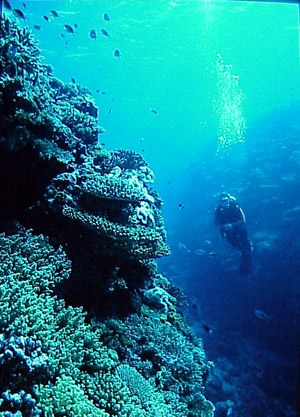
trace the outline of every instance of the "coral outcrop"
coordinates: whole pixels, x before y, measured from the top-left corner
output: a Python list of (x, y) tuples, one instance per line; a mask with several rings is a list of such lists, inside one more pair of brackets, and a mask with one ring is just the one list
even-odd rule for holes
[(51, 67), (43, 64), (39, 49), (30, 31), (3, 17), (0, 21), (0, 161), (1, 165), (0, 252), (0, 416), (24, 416), (177, 417), (212, 417), (213, 405), (202, 395), (210, 364), (206, 362), (202, 344), (192, 333), (176, 309), (184, 300), (183, 293), (157, 272), (154, 259), (169, 253), (161, 210), (162, 202), (153, 186), (154, 173), (140, 154), (124, 149), (110, 151), (101, 148), (98, 137), (102, 130), (98, 124), (98, 110), (89, 91), (76, 84), (65, 84), (53, 76)]
[(118, 249), (119, 257), (122, 252), (126, 258), (141, 259), (156, 258), (169, 253), (163, 221), (160, 210), (162, 203), (153, 189), (149, 188), (147, 183), (153, 178), (153, 173), (141, 156), (131, 151), (122, 150), (110, 152), (95, 146), (92, 153), (86, 157), (82, 155), (83, 163), (71, 166), (68, 171), (55, 176), (47, 189), (46, 202), (56, 215), (71, 222), (72, 227), (79, 225), (84, 229), (109, 240), (109, 246)]

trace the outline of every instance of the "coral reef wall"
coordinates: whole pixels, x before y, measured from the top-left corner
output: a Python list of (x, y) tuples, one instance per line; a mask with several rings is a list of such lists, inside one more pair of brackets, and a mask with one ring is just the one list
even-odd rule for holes
[(154, 173), (140, 154), (124, 149), (110, 151), (102, 148), (97, 140), (102, 131), (98, 123), (98, 110), (89, 91), (77, 84), (65, 84), (53, 76), (52, 67), (43, 64), (39, 49), (30, 31), (19, 27), (9, 19), (2, 17), (0, 31), (0, 159), (1, 163), (0, 184), (1, 205), (0, 212), (0, 416), (49, 416), (212, 417), (214, 406), (202, 395), (211, 364), (206, 361), (201, 341), (195, 337), (178, 312), (178, 306), (184, 302), (184, 295), (156, 270), (154, 259), (169, 253), (161, 210), (162, 202), (153, 186)]

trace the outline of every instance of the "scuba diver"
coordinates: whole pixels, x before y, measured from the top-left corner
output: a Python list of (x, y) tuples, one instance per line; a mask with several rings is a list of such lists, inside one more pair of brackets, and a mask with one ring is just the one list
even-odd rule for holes
[(245, 225), (246, 221), (244, 213), (240, 206), (238, 205), (235, 197), (226, 192), (222, 192), (219, 197), (218, 204), (215, 210), (214, 219), (215, 225), (219, 228), (222, 238), (226, 238), (231, 245), (239, 249), (241, 253), (241, 258), (239, 271), (239, 275), (247, 276), (251, 272), (252, 256), (251, 257), (252, 247), (247, 235), (247, 230)]

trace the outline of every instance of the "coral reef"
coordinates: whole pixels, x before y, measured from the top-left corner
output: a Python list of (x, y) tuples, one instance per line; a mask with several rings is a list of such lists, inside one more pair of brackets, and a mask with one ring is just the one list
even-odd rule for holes
[(114, 246), (125, 253), (126, 257), (131, 257), (135, 259), (154, 258), (168, 254), (169, 250), (166, 240), (166, 234), (162, 217), (160, 213), (161, 201), (147, 186), (148, 177), (152, 171), (147, 167), (147, 163), (137, 153), (124, 151), (103, 151), (98, 147), (94, 147), (95, 156), (84, 157), (81, 165), (73, 165), (72, 171), (59, 174), (54, 178), (48, 188), (45, 198), (48, 205), (58, 216), (68, 218), (72, 223), (78, 223), (84, 228), (110, 239), (110, 247)]
[[(0, 286), (1, 298), (1, 348), (2, 352), (0, 362), (1, 372), (2, 402), (0, 409), (12, 411), (21, 410), (24, 416), (31, 416), (33, 411), (28, 404), (36, 405), (48, 415), (85, 415), (91, 414), (97, 416), (124, 415), (120, 403), (118, 413), (106, 414), (95, 398), (91, 399), (89, 393), (92, 385), (94, 390), (98, 390), (103, 398), (107, 397), (105, 408), (113, 408), (105, 392), (111, 390), (110, 384), (116, 384), (115, 392), (122, 383), (113, 369), (119, 364), (116, 352), (103, 345), (99, 340), (99, 332), (85, 323), (85, 315), (80, 308), (66, 307), (64, 301), (53, 296), (53, 283), (63, 278), (67, 278), (70, 273), (70, 264), (61, 250), (55, 251), (42, 236), (33, 236), (31, 232), (22, 230), (8, 237), (1, 236), (0, 250), (2, 282)], [(101, 391), (96, 381), (105, 375), (109, 383), (102, 383)], [(126, 395), (118, 399), (126, 404)], [(81, 381), (78, 385), (75, 381)]]
[(213, 405), (204, 399), (203, 388), (207, 378), (211, 364), (206, 363), (202, 344), (185, 324), (180, 316), (175, 325), (172, 315), (165, 320), (161, 319), (160, 312), (144, 305), (141, 314), (134, 314), (123, 321), (111, 319), (103, 324), (95, 323), (101, 330), (101, 340), (106, 345), (116, 350), (120, 358), (138, 371), (155, 386), (160, 388), (166, 403), (170, 404), (176, 415), (193, 417), (200, 416), (213, 415)]
[(82, 144), (96, 143), (100, 130), (97, 119), (97, 109), (92, 98), (87, 89), (70, 84), (66, 85), (59, 80), (52, 76), (52, 67), (43, 64), (37, 44), (30, 32), (25, 29), (19, 29), (16, 24), (7, 19), (2, 22), (0, 29), (0, 107), (2, 116), (0, 125), (1, 135), (1, 148), (6, 151), (15, 151), (23, 149), (29, 144), (38, 150), (44, 158), (56, 157), (58, 161), (66, 163), (73, 161), (80, 156)]
[[(85, 323), (85, 315), (81, 308), (68, 307), (54, 295), (54, 284), (70, 276), (70, 263), (60, 248), (55, 250), (46, 239), (18, 226), (15, 233), (8, 236), (1, 235), (0, 246), (1, 275), (3, 279), (0, 285), (1, 301), (1, 332), (0, 359), (2, 398), (0, 409), (12, 412), (21, 411), (23, 416), (40, 415), (59, 415), (132, 416), (132, 412), (142, 416), (209, 416), (213, 409), (201, 393), (209, 366), (203, 363), (204, 355), (202, 345), (195, 341), (187, 327), (182, 322), (182, 330), (161, 321), (156, 310), (147, 310), (145, 305), (143, 313), (132, 315), (124, 321), (116, 320), (101, 323), (97, 320), (91, 325)], [(190, 410), (193, 403), (198, 414)], [(204, 406), (208, 408), (200, 413)]]
[(154, 259), (169, 253), (161, 210), (162, 202), (152, 184), (155, 178), (153, 172), (141, 155), (124, 149), (110, 151), (102, 149), (98, 141), (101, 130), (98, 124), (98, 111), (89, 92), (77, 84), (65, 84), (53, 76), (51, 67), (43, 64), (38, 46), (30, 32), (5, 17), (0, 20), (0, 160), (1, 164), (0, 253), (0, 416), (93, 416), (110, 417), (212, 417), (213, 405), (202, 396), (210, 364), (205, 361), (202, 344), (191, 332), (176, 309), (185, 299), (181, 291), (170, 284), (167, 278), (157, 274)]

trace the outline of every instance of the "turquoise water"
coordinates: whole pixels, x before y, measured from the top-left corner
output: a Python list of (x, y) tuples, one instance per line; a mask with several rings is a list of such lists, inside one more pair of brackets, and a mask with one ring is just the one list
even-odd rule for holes
[[(216, 54), (220, 54), (226, 64), (231, 64), (233, 74), (239, 75), (241, 91), (244, 95), (243, 111), (248, 126), (261, 116), (298, 99), (300, 90), (298, 21), (297, 5), (219, 1), (210, 3), (202, 1), (126, 0), (77, 0), (61, 1), (27, 1), (25, 9), (20, 2), (11, 2), (14, 7), (21, 7), (27, 18), (26, 25), (41, 25), (42, 31), (34, 30), (47, 63), (52, 63), (57, 77), (69, 82), (71, 77), (91, 90), (99, 107), (99, 119), (106, 132), (101, 138), (108, 148), (126, 147), (144, 153), (145, 157), (157, 173), (157, 180), (165, 182), (170, 174), (177, 176), (192, 162), (201, 159), (201, 152), (209, 146), (213, 150), (216, 145), (217, 120), (213, 105), (217, 97), (216, 84)], [(65, 24), (73, 25), (77, 23), (76, 35), (68, 34), (64, 29)], [(90, 39), (89, 33), (91, 29), (97, 30), (97, 39)], [(104, 37), (99, 31), (103, 28), (107, 30), (111, 37)], [(49, 12), (54, 9), (60, 14), (58, 18), (52, 17)], [(120, 59), (113, 56), (114, 49), (120, 49)], [(107, 12), (111, 20), (107, 22), (102, 17)], [(43, 20), (43, 15), (49, 16), (50, 22)], [(151, 113), (150, 109), (158, 110), (158, 114)], [(96, 93), (97, 89), (108, 94)]]

